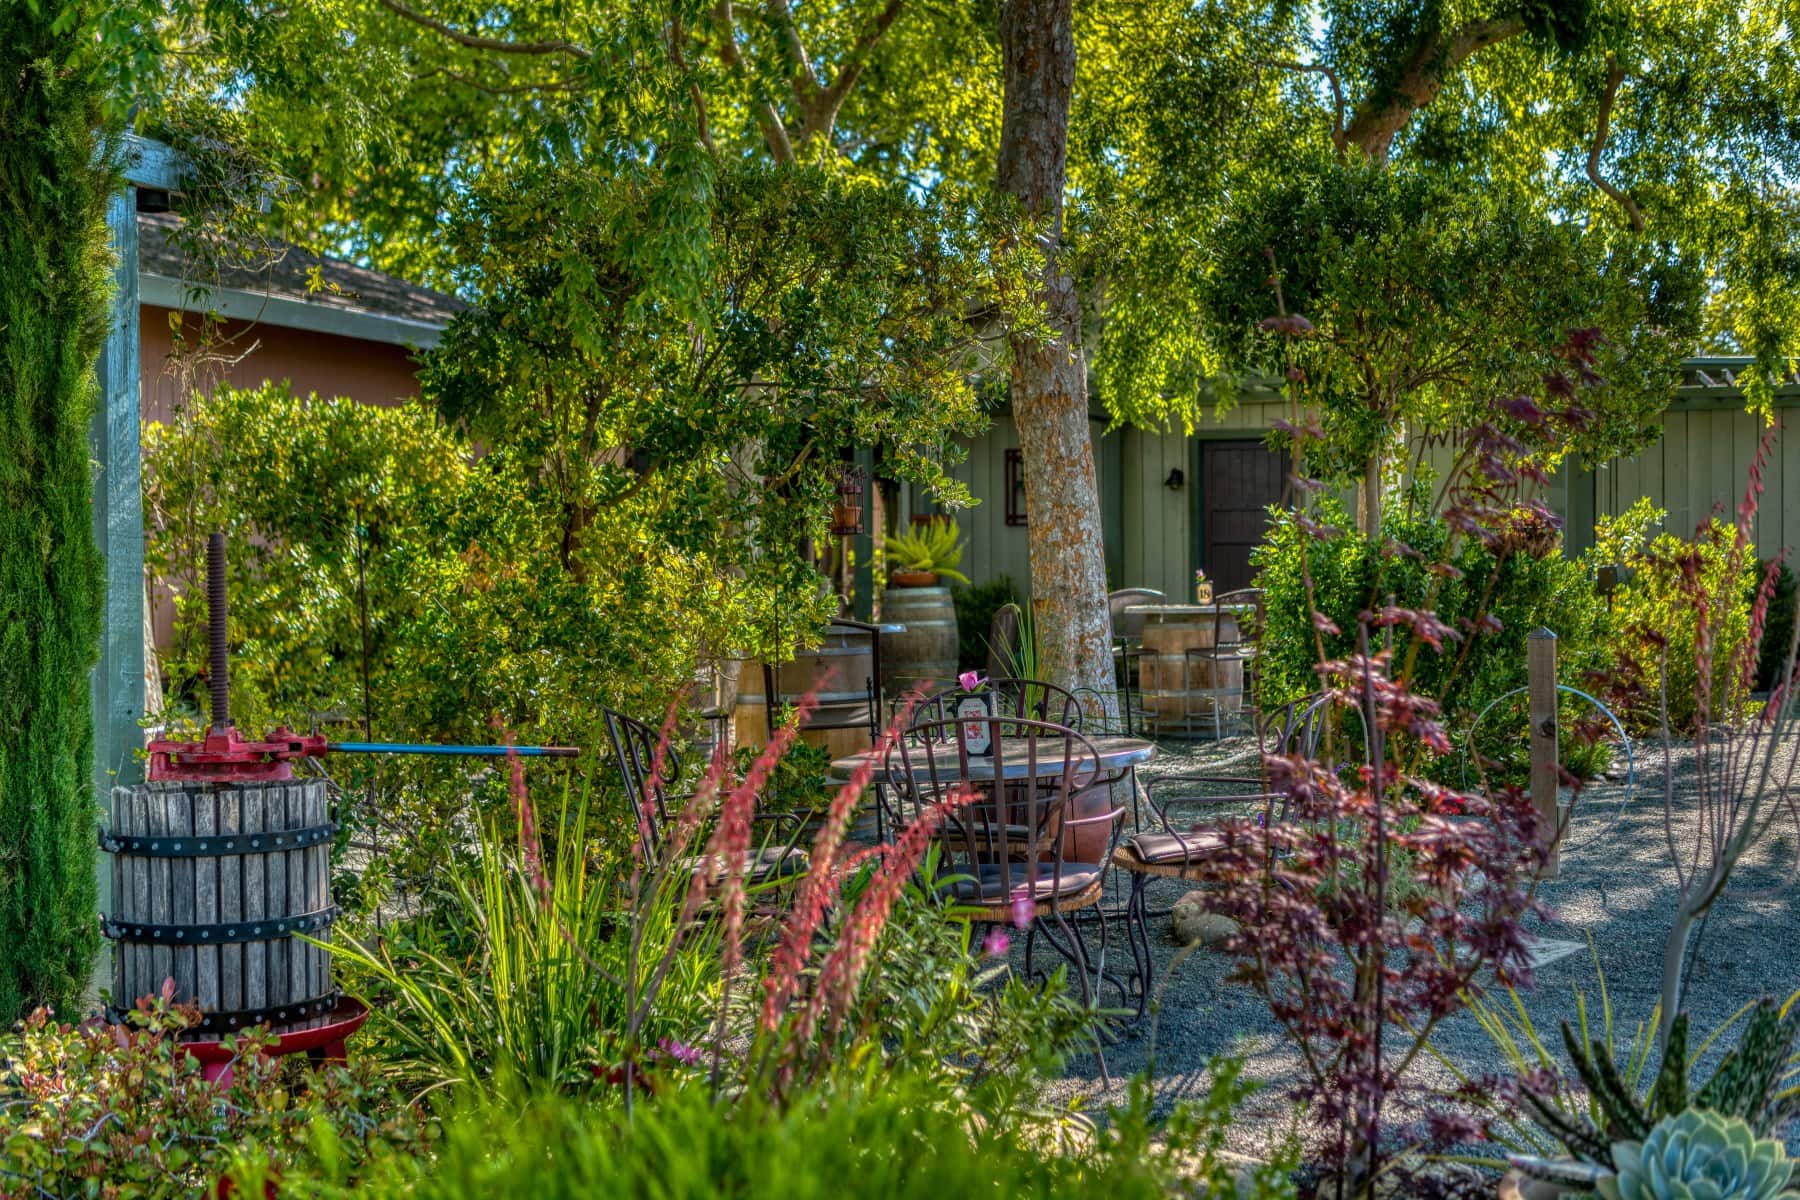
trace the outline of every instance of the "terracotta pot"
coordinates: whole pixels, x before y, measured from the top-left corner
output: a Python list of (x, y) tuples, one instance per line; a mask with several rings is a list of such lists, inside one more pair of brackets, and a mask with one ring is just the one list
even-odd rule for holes
[(890, 587), (913, 588), (933, 587), (937, 585), (939, 577), (935, 571), (894, 571), (889, 573), (887, 581)]
[(860, 530), (862, 518), (862, 506), (837, 505), (834, 509), (831, 526), (833, 535), (848, 536), (856, 534)]

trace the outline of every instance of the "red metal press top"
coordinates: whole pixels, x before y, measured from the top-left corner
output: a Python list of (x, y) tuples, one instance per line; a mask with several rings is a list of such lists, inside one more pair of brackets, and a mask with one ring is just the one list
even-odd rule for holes
[(203, 742), (152, 741), (148, 747), (149, 760), (147, 776), (150, 781), (215, 782), (228, 783), (289, 781), (293, 776), (291, 762), (297, 758), (322, 756), (328, 748), (323, 735), (299, 735), (279, 726), (267, 734), (264, 741), (245, 741), (233, 725), (222, 729), (210, 728)]

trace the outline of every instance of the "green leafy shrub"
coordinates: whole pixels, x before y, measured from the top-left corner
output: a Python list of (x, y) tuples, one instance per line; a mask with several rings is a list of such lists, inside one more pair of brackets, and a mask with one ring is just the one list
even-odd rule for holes
[[(322, 1169), (349, 1183), (358, 1179), (371, 1153), (380, 1147), (413, 1156), (426, 1146), (428, 1129), (380, 1084), (366, 1060), (310, 1071), (298, 1057), (268, 1058), (255, 1052), (266, 1041), (254, 1031), (224, 1039), (239, 1054), (227, 1086), (203, 1078), (201, 1063), (179, 1048), (176, 1036), (194, 1014), (176, 1011), (163, 997), (142, 1001), (131, 1026), (57, 1025), (47, 1010), (38, 1010), (0, 1045), (0, 1195), (45, 1197), (128, 1196), (151, 1200), (207, 1195), (229, 1168), (247, 1178), (306, 1176)], [(261, 1185), (239, 1195), (262, 1195)]]
[[(1691, 730), (1704, 707), (1710, 719), (1728, 720), (1743, 710), (1751, 671), (1744, 671), (1739, 655), (1756, 653), (1748, 644), (1753, 593), (1759, 581), (1751, 546), (1737, 547), (1735, 527), (1715, 517), (1687, 540), (1660, 529), (1667, 515), (1643, 497), (1625, 511), (1597, 523), (1593, 561), (1625, 566), (1627, 575), (1611, 602), (1620, 665), (1616, 691), (1631, 722), (1641, 730), (1658, 729), (1664, 706), (1671, 731)], [(1707, 672), (1707, 695), (1702, 697), (1702, 671)]]
[[(755, 1091), (715, 1098), (694, 1082), (666, 1085), (630, 1112), (548, 1096), (500, 1116), (488, 1101), (467, 1102), (447, 1127), (440, 1153), (432, 1160), (389, 1157), (375, 1180), (359, 1180), (357, 1197), (450, 1200), (521, 1196), (553, 1200), (608, 1196), (662, 1200), (855, 1196), (877, 1200), (940, 1200), (944, 1197), (997, 1196), (1163, 1200), (1186, 1184), (1205, 1194), (1272, 1200), (1294, 1194), (1285, 1172), (1292, 1158), (1242, 1173), (1219, 1153), (1234, 1103), (1250, 1090), (1228, 1062), (1200, 1106), (1179, 1110), (1165, 1141), (1148, 1119), (1148, 1089), (1096, 1139), (1086, 1122), (1066, 1115), (1053, 1125), (984, 1103), (984, 1095), (950, 1091), (929, 1074), (848, 1070), (777, 1105)], [(351, 1195), (347, 1186), (322, 1175), (306, 1182), (309, 1196)]]
[[(422, 404), (385, 408), (292, 393), (272, 385), (193, 399), (170, 424), (146, 429), (147, 563), (173, 589), (174, 639), (162, 661), (175, 704), (166, 717), (174, 726), (197, 716), (207, 652), (202, 568), (206, 533), (229, 530), (234, 718), (249, 730), (281, 722), (300, 729), (321, 718), (392, 740), (490, 742), (499, 724), (523, 742), (592, 744), (602, 705), (658, 707), (692, 671), (705, 646), (753, 642), (779, 601), (758, 585), (736, 580), (704, 551), (640, 540), (629, 501), (610, 509), (589, 534), (618, 541), (611, 571), (572, 570), (535, 484), (516, 456), (500, 448), (474, 460), (467, 442)], [(378, 903), (386, 878), (410, 891), (422, 887), (465, 840), (459, 818), (469, 808), (488, 814), (503, 810), (506, 790), (494, 772), (456, 762), (409, 759), (333, 762), (345, 795), (344, 820), (358, 840), (376, 846), (379, 860), (358, 894), (360, 904)], [(592, 832), (631, 835), (595, 816)]]
[(115, 151), (102, 114), (105, 89), (92, 32), (61, 5), (7, 4), (0, 13), (0, 158), (0, 190), (8, 213), (0, 226), (0, 532), (0, 702), (8, 716), (0, 725), (0, 1025), (39, 1003), (69, 1004), (82, 992), (97, 946), (93, 860), (93, 733), (88, 674), (98, 654), (103, 584), (92, 528), (90, 427), (98, 396), (94, 365), (107, 329), (112, 265), (104, 213), (120, 181), (107, 166)]
[[(769, 777), (767, 794), (771, 807), (805, 817), (817, 815), (824, 811), (836, 789), (829, 772), (832, 756), (825, 747), (796, 740), (776, 764)], [(734, 752), (734, 762), (740, 774), (748, 772), (760, 751), (760, 747), (740, 746)]]
[(1769, 1200), (1786, 1189), (1795, 1169), (1780, 1141), (1756, 1138), (1744, 1121), (1703, 1110), (1688, 1110), (1659, 1122), (1642, 1143), (1631, 1141), (1614, 1144), (1612, 1152), (1617, 1174), (1600, 1178), (1597, 1189), (1608, 1200)]
[(987, 582), (952, 588), (952, 597), (958, 627), (958, 664), (961, 669), (985, 670), (988, 661), (990, 632), (994, 614), (1005, 605), (1020, 603), (1017, 588), (1010, 576), (1001, 575)]
[[(1358, 613), (1386, 607), (1432, 611), (1454, 633), (1436, 650), (1404, 624), (1391, 627), (1396, 670), (1407, 673), (1410, 688), (1439, 702), (1453, 743), (1461, 746), (1474, 719), (1490, 703), (1527, 683), (1527, 634), (1543, 625), (1557, 633), (1559, 680), (1578, 685), (1587, 673), (1610, 665), (1607, 613), (1584, 566), (1561, 556), (1555, 531), (1520, 510), (1491, 545), (1467, 537), (1454, 541), (1445, 521), (1411, 515), (1396, 505), (1385, 516), (1380, 540), (1355, 532), (1341, 504), (1328, 500), (1321, 505), (1320, 521), (1340, 530), (1330, 539), (1304, 536), (1291, 515), (1278, 516), (1252, 557), (1265, 595), (1266, 627), (1259, 659), (1258, 703), (1268, 712), (1319, 690), (1319, 645), (1326, 661), (1354, 654)], [(1315, 606), (1339, 632), (1316, 632), (1311, 613)], [(1310, 570), (1314, 601), (1309, 605), (1303, 565)], [(1429, 565), (1442, 562), (1452, 569), (1434, 572)]]

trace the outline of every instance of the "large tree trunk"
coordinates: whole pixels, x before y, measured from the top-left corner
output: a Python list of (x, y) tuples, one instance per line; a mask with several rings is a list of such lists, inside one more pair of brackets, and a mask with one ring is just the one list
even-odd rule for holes
[(1034, 623), (1039, 659), (1050, 682), (1107, 691), (1112, 687), (1111, 637), (1095, 459), (1088, 424), (1085, 366), (1080, 347), (1080, 310), (1076, 288), (1058, 256), (1066, 172), (1069, 104), (1076, 72), (1070, 0), (1007, 0), (999, 18), (1004, 76), (1004, 105), (996, 184), (1040, 221), (1048, 252), (1039, 299), (1056, 336), (1048, 344), (1015, 337), (1011, 377), (1013, 410), (1020, 437), (1026, 487)]

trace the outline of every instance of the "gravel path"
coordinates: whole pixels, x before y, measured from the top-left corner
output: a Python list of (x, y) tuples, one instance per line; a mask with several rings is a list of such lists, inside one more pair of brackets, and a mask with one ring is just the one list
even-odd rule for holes
[[(1596, 958), (1625, 1038), (1648, 1016), (1659, 995), (1663, 947), (1677, 894), (1662, 809), (1664, 770), (1660, 748), (1639, 747), (1637, 791), (1614, 824), (1622, 787), (1597, 787), (1584, 799), (1569, 832), (1561, 876), (1539, 890), (1555, 917), (1535, 930), (1541, 937), (1582, 943), (1582, 949), (1542, 968), (1524, 1002), (1542, 1036), (1554, 1037), (1559, 1021), (1575, 1016), (1575, 989), (1587, 992), (1592, 1010), (1599, 1006)], [(1226, 1051), (1247, 1058), (1246, 1076), (1266, 1084), (1241, 1111), (1228, 1140), (1233, 1151), (1255, 1155), (1290, 1130), (1306, 1131), (1287, 1092), (1299, 1077), (1299, 1057), (1249, 988), (1224, 982), (1231, 962), (1220, 954), (1199, 950), (1168, 973), (1177, 950), (1165, 919), (1152, 919), (1151, 941), (1164, 1002), (1153, 1040), (1158, 1108), (1205, 1091), (1205, 1062)], [(1800, 885), (1790, 885), (1797, 845), (1793, 822), (1782, 822), (1747, 857), (1699, 939), (1688, 1003), (1697, 1037), (1708, 1033), (1746, 1002), (1762, 995), (1786, 996), (1800, 986)], [(1046, 1100), (1061, 1104), (1084, 1097), (1096, 1108), (1124, 1100), (1127, 1080), (1150, 1063), (1152, 1039), (1149, 1023), (1106, 1051), (1107, 1086), (1092, 1055), (1080, 1057), (1047, 1089)], [(1476, 1021), (1465, 1013), (1444, 1022), (1433, 1039), (1438, 1049), (1474, 1076), (1505, 1071), (1505, 1062)], [(1168, 744), (1145, 775), (1254, 767), (1250, 739), (1192, 746)], [(1688, 846), (1699, 827), (1690, 751), (1676, 751), (1676, 835)], [(1421, 1089), (1447, 1087), (1451, 1078), (1437, 1062), (1421, 1058), (1406, 1079)], [(1155, 881), (1152, 905), (1165, 908), (1187, 888), (1179, 881)]]

